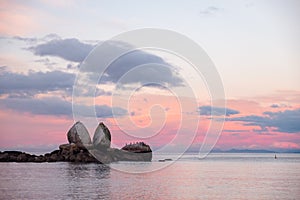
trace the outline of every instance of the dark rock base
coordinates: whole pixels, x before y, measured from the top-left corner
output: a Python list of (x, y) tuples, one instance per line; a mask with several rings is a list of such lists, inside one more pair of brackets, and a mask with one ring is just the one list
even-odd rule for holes
[(47, 153), (44, 155), (32, 155), (24, 152), (16, 151), (8, 151), (0, 152), (0, 162), (66, 162), (89, 163), (108, 163), (120, 161), (151, 161), (152, 157), (152, 152), (131, 152), (113, 148), (109, 148), (105, 150), (102, 149), (100, 150), (90, 147), (92, 148), (88, 150), (79, 146), (75, 144), (64, 144), (59, 146), (59, 150), (52, 151), (51, 153)]

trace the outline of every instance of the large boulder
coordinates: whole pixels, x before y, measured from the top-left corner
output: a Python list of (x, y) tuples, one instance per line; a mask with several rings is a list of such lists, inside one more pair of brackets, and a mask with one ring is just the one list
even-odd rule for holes
[(93, 138), (93, 143), (94, 147), (101, 150), (105, 150), (109, 148), (110, 148), (111, 142), (111, 135), (109, 129), (103, 124), (105, 123), (100, 122), (98, 126), (95, 131)]
[(77, 146), (81, 148), (85, 148), (85, 146), (89, 146), (91, 143), (91, 139), (87, 129), (86, 128), (80, 121), (78, 121), (71, 127), (67, 134), (68, 141), (70, 144), (73, 143), (77, 145)]

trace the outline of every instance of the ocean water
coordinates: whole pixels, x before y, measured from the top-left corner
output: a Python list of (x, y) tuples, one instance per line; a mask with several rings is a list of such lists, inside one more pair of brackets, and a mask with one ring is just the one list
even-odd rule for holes
[[(277, 154), (278, 159), (274, 159), (274, 154), (235, 154), (231, 153), (223, 154), (216, 154), (211, 154), (205, 159), (198, 159), (196, 154), (187, 154), (175, 162), (171, 161), (163, 162), (159, 162), (160, 159), (171, 158), (175, 158), (176, 154), (166, 154), (154, 155), (153, 162), (121, 162), (108, 165), (94, 164), (54, 163), (0, 163), (0, 199), (112, 199), (234, 199), (300, 199), (300, 154)], [(131, 171), (140, 171), (145, 168), (148, 173), (139, 173), (135, 174), (117, 171), (116, 168)], [(155, 169), (168, 165), (168, 166), (158, 170)]]

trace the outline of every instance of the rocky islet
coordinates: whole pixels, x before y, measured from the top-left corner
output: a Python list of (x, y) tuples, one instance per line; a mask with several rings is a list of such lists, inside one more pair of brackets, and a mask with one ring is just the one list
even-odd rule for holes
[(108, 128), (101, 121), (95, 131), (94, 137), (92, 142), (88, 131), (84, 125), (80, 122), (76, 122), (70, 129), (67, 133), (68, 144), (60, 144), (59, 149), (43, 155), (34, 155), (19, 151), (8, 151), (0, 152), (0, 162), (66, 162), (89, 163), (108, 163), (120, 161), (151, 161), (152, 157), (152, 151), (149, 145), (148, 145), (143, 142), (139, 142), (127, 144), (121, 149), (111, 148), (111, 134)]

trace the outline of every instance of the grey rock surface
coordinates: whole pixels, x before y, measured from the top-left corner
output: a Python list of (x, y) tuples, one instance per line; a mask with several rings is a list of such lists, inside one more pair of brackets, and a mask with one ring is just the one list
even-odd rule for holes
[(88, 131), (86, 127), (79, 121), (78, 121), (71, 127), (67, 134), (68, 141), (70, 144), (73, 143), (77, 145), (78, 147), (83, 148), (84, 148), (85, 145), (90, 145), (91, 143), (91, 139)]
[(100, 149), (106, 149), (110, 148), (111, 142), (111, 135), (109, 129), (103, 124), (105, 123), (100, 122), (98, 126), (95, 131), (93, 138), (93, 144), (95, 148)]

